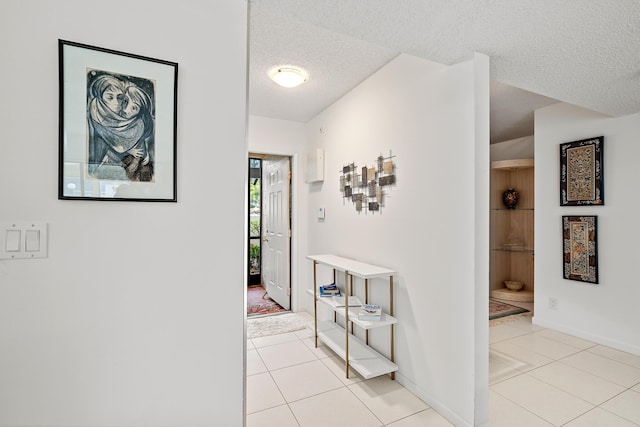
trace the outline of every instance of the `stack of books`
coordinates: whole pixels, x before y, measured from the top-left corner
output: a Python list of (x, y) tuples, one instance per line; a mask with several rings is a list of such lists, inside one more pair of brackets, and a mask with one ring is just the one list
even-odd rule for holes
[(380, 305), (368, 304), (363, 304), (358, 314), (358, 319), (366, 321), (380, 321), (382, 314), (382, 310)]
[(340, 290), (335, 283), (332, 283), (328, 285), (320, 286), (319, 290), (320, 292), (320, 296), (324, 297), (335, 296), (339, 296), (341, 295)]

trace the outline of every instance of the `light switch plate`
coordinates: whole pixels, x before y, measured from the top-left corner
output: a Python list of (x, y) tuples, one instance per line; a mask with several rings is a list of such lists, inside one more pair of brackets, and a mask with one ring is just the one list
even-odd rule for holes
[(325, 208), (320, 208), (318, 209), (318, 213), (317, 215), (318, 219), (324, 220), (325, 218)]
[(22, 233), (20, 229), (11, 229), (5, 231), (5, 243), (4, 245), (5, 251), (14, 253), (15, 252), (19, 252), (21, 248)]
[[(0, 222), (0, 259), (21, 259), (44, 258), (48, 256), (48, 231), (47, 223), (38, 221), (17, 221), (15, 222)], [(19, 242), (14, 242), (17, 237)]]
[(25, 232), (25, 252), (40, 252), (40, 230), (27, 229)]

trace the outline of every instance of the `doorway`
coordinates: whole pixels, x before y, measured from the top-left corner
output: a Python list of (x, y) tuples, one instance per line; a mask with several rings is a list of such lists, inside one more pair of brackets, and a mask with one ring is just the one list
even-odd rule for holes
[(247, 317), (269, 315), (288, 311), (291, 306), (291, 178), (290, 168), (291, 158), (283, 156), (273, 156), (254, 153), (250, 153), (248, 164), (249, 171), (247, 252), (248, 256), (247, 281)]

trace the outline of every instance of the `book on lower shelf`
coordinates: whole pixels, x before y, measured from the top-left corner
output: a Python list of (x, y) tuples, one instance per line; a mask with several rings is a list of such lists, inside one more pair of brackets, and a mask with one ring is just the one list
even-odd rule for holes
[(361, 308), (358, 313), (358, 319), (368, 321), (377, 321), (381, 320), (382, 314), (382, 309), (380, 305), (370, 304), (363, 304)]
[(335, 283), (330, 283), (332, 284), (321, 286), (319, 287), (320, 296), (324, 297), (339, 296), (341, 295), (340, 290)]

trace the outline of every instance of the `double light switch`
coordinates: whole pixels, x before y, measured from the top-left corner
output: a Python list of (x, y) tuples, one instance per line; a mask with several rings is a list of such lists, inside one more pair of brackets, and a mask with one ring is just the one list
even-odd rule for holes
[(47, 224), (42, 222), (12, 222), (10, 223), (0, 223), (0, 259), (40, 258), (47, 257)]

